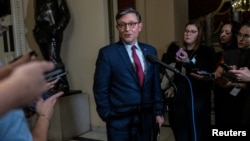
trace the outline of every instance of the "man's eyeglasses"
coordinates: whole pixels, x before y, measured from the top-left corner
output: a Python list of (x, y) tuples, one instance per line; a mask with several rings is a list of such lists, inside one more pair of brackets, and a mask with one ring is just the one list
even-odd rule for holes
[(117, 26), (122, 29), (126, 28), (128, 25), (129, 28), (133, 28), (140, 22), (134, 22), (132, 23), (118, 23)]
[(190, 34), (188, 33), (193, 34), (199, 32), (195, 30), (191, 30), (189, 31), (190, 30), (185, 30), (184, 33), (185, 34)]
[(238, 38), (244, 38), (242, 39), (250, 38), (250, 35), (248, 34), (243, 34), (239, 32), (237, 35)]

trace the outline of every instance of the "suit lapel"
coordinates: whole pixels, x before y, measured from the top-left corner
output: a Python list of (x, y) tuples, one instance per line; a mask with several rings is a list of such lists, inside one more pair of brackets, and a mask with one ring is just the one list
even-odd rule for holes
[(117, 48), (116, 48), (118, 53), (121, 57), (124, 63), (127, 67), (129, 71), (132, 75), (137, 82), (139, 80), (137, 79), (133, 64), (132, 63), (126, 49), (125, 48), (125, 47), (122, 42), (118, 42), (117, 44)]
[[(134, 68), (133, 64), (132, 64), (126, 49), (125, 48), (125, 47), (122, 42), (118, 42), (117, 44), (117, 48), (116, 49), (118, 53), (121, 57), (124, 63), (127, 67), (129, 71), (135, 80), (138, 82), (138, 81)], [(145, 68), (144, 73), (144, 84), (147, 80), (148, 82), (149, 76), (148, 78), (147, 72), (151, 70), (148, 70), (150, 65), (150, 61), (149, 63), (146, 59), (146, 55), (150, 53), (147, 46), (139, 43), (140, 48), (143, 54)], [(138, 84), (139, 86), (139, 83)]]

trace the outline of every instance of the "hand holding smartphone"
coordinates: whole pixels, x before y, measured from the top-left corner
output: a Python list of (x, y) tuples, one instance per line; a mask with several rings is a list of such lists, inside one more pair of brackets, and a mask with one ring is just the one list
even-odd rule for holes
[(60, 78), (65, 75), (69, 73), (66, 71), (64, 71), (64, 72), (56, 74), (52, 76), (47, 78), (46, 80), (49, 82), (53, 81)]
[(199, 73), (199, 75), (204, 76), (210, 77), (214, 77), (214, 73), (206, 72), (207, 71), (203, 71)]
[(63, 76), (67, 74), (68, 72), (63, 69), (64, 67), (64, 65), (62, 64), (57, 64), (53, 70), (45, 73), (44, 75), (46, 80), (49, 82), (50, 82)]
[(219, 65), (226, 71), (233, 69), (234, 68), (224, 63), (220, 63)]
[(190, 73), (190, 75), (194, 77), (195, 78), (199, 79), (200, 80), (213, 80), (215, 78), (215, 74), (211, 72), (203, 71), (202, 71), (198, 70), (200, 71), (195, 71)]
[(39, 55), (34, 51), (30, 51), (29, 53), (30, 57), (34, 56), (37, 57)]
[(182, 54), (183, 48), (178, 48), (180, 49), (176, 52), (176, 56), (182, 56)]

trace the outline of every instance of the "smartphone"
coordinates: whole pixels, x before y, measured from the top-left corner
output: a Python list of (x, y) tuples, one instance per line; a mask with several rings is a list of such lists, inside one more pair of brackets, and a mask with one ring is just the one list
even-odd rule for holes
[(198, 74), (198, 75), (210, 77), (214, 77), (214, 73), (211, 73), (204, 71)]
[(158, 121), (157, 123), (155, 123), (153, 131), (153, 141), (159, 141), (160, 135), (160, 129)]
[(220, 63), (219, 65), (226, 71), (233, 69), (232, 67), (224, 63)]
[(61, 73), (60, 73), (53, 76), (49, 77), (46, 79), (48, 83), (49, 82), (50, 82), (62, 77), (63, 76), (69, 73), (66, 71)]
[(29, 54), (31, 58), (33, 56), (38, 57), (38, 53), (37, 55), (36, 51), (30, 51)]
[(202, 70), (198, 68), (194, 68), (190, 70), (192, 71), (190, 72), (194, 72)]
[[(44, 100), (48, 99), (51, 95), (49, 91), (45, 91), (47, 92), (43, 93), (42, 97)], [(32, 105), (28, 107), (29, 110), (33, 112), (36, 112), (36, 108), (34, 107), (36, 107), (36, 103), (33, 103)]]
[(182, 56), (182, 53), (183, 49), (182, 48), (178, 48), (180, 49), (176, 52), (176, 56)]
[(63, 76), (67, 74), (68, 74), (68, 72), (64, 70), (64, 64), (60, 63), (59, 63), (57, 64), (56, 64), (54, 69), (51, 71), (45, 73), (44, 76), (47, 81), (50, 82)]

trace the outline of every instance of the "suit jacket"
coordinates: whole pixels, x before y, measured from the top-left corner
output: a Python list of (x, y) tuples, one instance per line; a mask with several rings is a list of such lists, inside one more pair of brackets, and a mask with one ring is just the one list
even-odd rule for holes
[[(138, 105), (140, 104), (149, 103), (155, 100), (161, 100), (162, 96), (160, 85), (159, 67), (157, 64), (153, 64), (149, 62), (145, 58), (147, 54), (151, 54), (157, 56), (156, 49), (151, 46), (147, 44), (142, 43), (138, 43), (143, 53), (145, 62), (145, 67), (144, 74), (145, 74), (143, 87), (141, 88), (139, 84), (138, 80), (136, 76), (135, 70), (124, 45), (120, 40), (119, 42), (106, 46), (100, 49), (96, 63), (96, 68), (94, 76), (94, 83), (93, 87), (95, 100), (97, 105), (97, 111), (102, 120), (106, 121), (111, 118), (122, 117), (126, 116), (134, 112), (138, 112)], [(163, 103), (156, 103), (154, 108), (159, 109), (163, 109)], [(152, 105), (148, 105), (147, 109), (153, 106)]]

